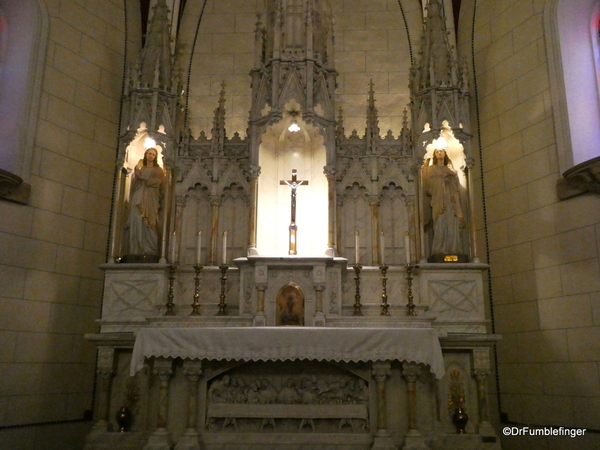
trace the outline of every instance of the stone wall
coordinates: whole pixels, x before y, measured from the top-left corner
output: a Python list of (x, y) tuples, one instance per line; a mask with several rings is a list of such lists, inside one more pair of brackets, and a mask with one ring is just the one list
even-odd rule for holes
[[(0, 432), (0, 448), (47, 448), (46, 436), (60, 435), (63, 448), (81, 448), (84, 436), (92, 423), (59, 425), (62, 421), (81, 420), (93, 404), (95, 346), (83, 338), (84, 333), (98, 330), (94, 322), (100, 315), (102, 288), (102, 272), (96, 267), (105, 260), (119, 115), (125, 41), (124, 2), (119, 0), (103, 1), (65, 0), (31, 0), (32, 8), (40, 7), (48, 22), (48, 36), (41, 36), (47, 46), (41, 100), (36, 129), (30, 130), (35, 137), (30, 177), (31, 197), (28, 206), (0, 201), (0, 342), (0, 427), (25, 426)], [(139, 9), (128, 35), (138, 36), (129, 45), (136, 52), (140, 44)], [(58, 422), (58, 425), (34, 427), (34, 423)]]
[[(557, 199), (556, 183), (560, 176), (554, 128), (554, 108), (551, 98), (543, 16), (544, 8), (550, 1), (477, 0), (474, 41), (478, 104), (489, 245), (489, 258), (496, 332), (504, 335), (498, 346), (501, 411), (508, 415), (508, 420), (521, 423), (597, 429), (600, 418), (600, 382), (598, 361), (600, 336), (600, 233), (600, 197), (588, 194), (563, 201)], [(502, 444), (505, 449), (542, 445), (544, 438), (525, 438), (505, 437)], [(564, 448), (592, 447), (593, 434), (587, 440), (564, 438), (546, 438)], [(461, 49), (470, 49), (468, 24), (465, 24)], [(473, 1), (463, 3), (464, 10), (472, 10)]]

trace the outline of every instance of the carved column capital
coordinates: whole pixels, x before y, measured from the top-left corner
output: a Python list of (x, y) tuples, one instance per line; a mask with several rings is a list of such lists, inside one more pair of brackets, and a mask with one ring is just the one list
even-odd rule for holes
[(417, 364), (413, 363), (405, 362), (402, 365), (402, 374), (406, 381), (414, 383), (418, 380), (421, 371), (421, 367)]
[(314, 287), (315, 291), (320, 292), (324, 291), (326, 288), (326, 283), (313, 283), (313, 289)]
[(480, 369), (489, 370), (491, 365), (490, 360), (490, 351), (488, 347), (477, 347), (472, 349), (473, 359), (473, 369)]
[(255, 165), (249, 165), (246, 171), (247, 176), (251, 179), (256, 179), (260, 176), (261, 172), (261, 166)]
[(176, 206), (184, 206), (185, 204), (185, 196), (181, 195), (177, 195), (176, 194), (175, 199)]
[(328, 180), (332, 181), (336, 181), (339, 173), (336, 167), (332, 165), (326, 165), (323, 172), (326, 176)]
[(375, 361), (372, 366), (372, 373), (376, 381), (380, 382), (381, 381), (385, 381), (391, 374), (391, 365), (390, 361)]
[(96, 370), (97, 374), (103, 377), (103, 378), (112, 376), (115, 372), (115, 349), (111, 347), (100, 347), (98, 350), (97, 366)]
[(183, 364), (183, 368), (182, 370), (188, 381), (192, 382), (196, 382), (199, 380), (202, 373), (202, 361), (198, 360), (194, 360), (190, 361), (186, 360)]
[(154, 360), (153, 369), (153, 373), (160, 379), (161, 383), (168, 382), (173, 374), (172, 359), (170, 358), (158, 358)]
[(266, 282), (257, 282), (256, 284), (255, 282), (256, 289), (259, 291), (266, 291), (267, 287), (268, 287), (268, 283)]
[(368, 200), (370, 205), (373, 206), (379, 206), (381, 201), (381, 199), (380, 195), (376, 194), (374, 195), (369, 195)]
[(487, 378), (491, 373), (492, 372), (488, 369), (473, 369), (472, 372), (472, 376), (478, 381), (485, 381)]
[(218, 195), (210, 195), (209, 198), (209, 202), (210, 206), (219, 206), (221, 202), (221, 197)]

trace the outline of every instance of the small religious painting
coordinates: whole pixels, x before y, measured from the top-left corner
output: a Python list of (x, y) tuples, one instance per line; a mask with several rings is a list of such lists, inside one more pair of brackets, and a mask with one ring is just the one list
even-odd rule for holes
[(279, 291), (276, 298), (276, 325), (281, 326), (304, 326), (304, 296), (302, 291), (298, 285), (290, 282), (282, 287)]

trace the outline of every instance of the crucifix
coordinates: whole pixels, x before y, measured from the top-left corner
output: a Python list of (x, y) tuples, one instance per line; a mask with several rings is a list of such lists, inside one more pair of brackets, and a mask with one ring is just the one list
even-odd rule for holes
[(310, 183), (306, 180), (297, 180), (297, 173), (296, 169), (292, 169), (292, 180), (280, 180), (280, 185), (288, 185), (291, 189), (291, 222), (289, 228), (289, 255), (297, 255), (296, 246), (296, 234), (297, 230), (296, 219), (296, 189), (301, 185), (307, 185)]

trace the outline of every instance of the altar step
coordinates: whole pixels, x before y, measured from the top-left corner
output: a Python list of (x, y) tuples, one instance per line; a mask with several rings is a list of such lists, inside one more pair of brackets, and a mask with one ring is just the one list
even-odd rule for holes
[(201, 437), (206, 450), (316, 450), (370, 450), (374, 439), (369, 433), (361, 434), (339, 433), (341, 434), (314, 433), (215, 433), (205, 432)]

